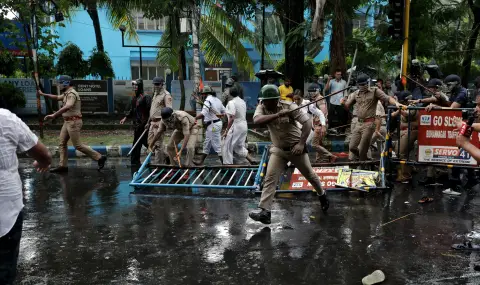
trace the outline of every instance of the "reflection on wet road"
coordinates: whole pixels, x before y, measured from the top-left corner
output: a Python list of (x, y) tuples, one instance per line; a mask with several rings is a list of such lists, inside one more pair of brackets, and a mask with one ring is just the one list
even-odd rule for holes
[[(66, 175), (36, 174), (25, 159), (20, 170), (24, 184), (26, 212), (19, 264), (18, 284), (321, 284), (361, 284), (361, 278), (377, 269), (381, 269), (387, 278), (384, 284), (480, 284), (480, 274), (473, 270), (473, 265), (480, 262), (479, 254), (452, 251), (449, 246), (466, 238), (480, 238), (479, 220), (480, 200), (474, 193), (456, 198), (443, 197), (440, 190), (434, 192), (435, 202), (422, 206), (416, 202), (423, 195), (420, 188), (401, 185), (391, 192), (370, 194), (365, 198), (356, 193), (331, 193), (332, 206), (327, 216), (322, 213), (317, 202), (308, 196), (289, 196), (276, 200), (270, 228), (248, 220), (248, 212), (256, 207), (259, 198), (237, 193), (233, 198), (225, 190), (220, 196), (199, 191), (177, 190), (168, 191), (157, 189), (141, 195), (133, 195), (128, 183), (131, 178), (131, 169), (125, 166), (127, 161), (113, 160), (102, 173), (96, 171), (90, 161), (77, 160)], [(405, 214), (418, 213), (386, 225), (380, 226)]]

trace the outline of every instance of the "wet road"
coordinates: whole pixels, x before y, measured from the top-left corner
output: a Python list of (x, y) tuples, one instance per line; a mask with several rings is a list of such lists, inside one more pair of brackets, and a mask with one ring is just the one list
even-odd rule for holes
[[(317, 202), (308, 196), (278, 198), (275, 204), (270, 228), (249, 220), (247, 214), (256, 207), (259, 198), (240, 194), (232, 198), (226, 195), (192, 194), (185, 190), (168, 191), (157, 190), (148, 195), (134, 195), (128, 184), (131, 177), (131, 169), (125, 166), (126, 160), (111, 160), (101, 174), (90, 161), (78, 159), (68, 175), (36, 174), (26, 160), (22, 160), (21, 173), (24, 184), (26, 212), (19, 264), (18, 284), (304, 284), (361, 284), (361, 278), (377, 269), (381, 269), (388, 279), (382, 284), (480, 284), (480, 272), (474, 271), (473, 265), (480, 262), (480, 254), (450, 251), (451, 243), (465, 240), (467, 234), (479, 229), (480, 198), (474, 193), (455, 198), (443, 197), (440, 190), (434, 191), (435, 202), (421, 206), (416, 201), (423, 195), (420, 188), (401, 185), (391, 192), (371, 194), (364, 198), (357, 193), (331, 193), (331, 207), (327, 216), (322, 213)], [(418, 213), (383, 226), (382, 224), (411, 213)]]

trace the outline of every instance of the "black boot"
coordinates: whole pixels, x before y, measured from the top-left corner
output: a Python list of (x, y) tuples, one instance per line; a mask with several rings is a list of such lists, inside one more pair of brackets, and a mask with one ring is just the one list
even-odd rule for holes
[(253, 212), (249, 213), (249, 217), (254, 220), (260, 222), (264, 224), (271, 224), (271, 212), (264, 209), (260, 209), (262, 210), (258, 212)]
[(326, 192), (322, 195), (318, 196), (319, 200), (321, 204), (322, 211), (325, 212), (329, 209), (329, 201), (327, 197)]
[(64, 173), (68, 172), (68, 167), (60, 166), (55, 168), (54, 168), (49, 171), (52, 173)]
[(98, 169), (99, 171), (104, 168), (106, 160), (107, 160), (107, 157), (102, 155), (100, 159), (98, 161)]
[(201, 154), (201, 156), (200, 160), (195, 160), (194, 158), (193, 162), (194, 164), (198, 166), (198, 165), (202, 165), (204, 162), (207, 156), (207, 154)]

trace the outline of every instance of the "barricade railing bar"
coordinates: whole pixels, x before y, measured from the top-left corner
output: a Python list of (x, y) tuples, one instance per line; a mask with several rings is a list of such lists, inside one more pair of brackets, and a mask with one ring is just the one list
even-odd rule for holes
[(139, 170), (134, 174), (130, 185), (136, 187), (148, 187), (189, 188), (234, 189), (240, 189), (254, 191), (259, 189), (264, 174), (263, 172), (266, 166), (267, 154), (267, 150), (265, 150), (259, 165), (254, 166), (244, 165), (232, 165), (210, 166), (201, 167), (195, 166), (186, 168), (177, 166), (150, 164), (151, 156), (151, 152), (146, 158)]
[[(421, 110), (425, 110), (425, 107), (409, 106), (400, 110), (408, 112), (407, 128), (402, 130), (400, 116), (393, 118), (392, 113), (400, 109), (395, 106), (388, 106), (387, 121), (386, 127), (387, 133), (385, 143), (385, 150), (381, 154), (381, 159), (387, 170), (390, 174), (390, 177), (393, 177), (393, 172), (396, 164), (402, 164), (420, 166), (429, 166), (436, 167), (455, 168), (478, 169), (480, 168), (477, 166), (465, 164), (443, 163), (434, 163), (418, 161), (418, 157), (414, 160), (410, 159), (411, 147), (411, 143), (412, 127), (413, 122), (418, 122), (419, 118), (417, 112)], [(393, 158), (392, 156), (394, 149), (391, 128), (390, 130), (392, 119), (396, 119), (398, 124), (397, 129), (397, 136), (396, 147), (395, 147), (397, 158)], [(401, 131), (407, 131), (407, 145), (406, 152), (404, 155), (405, 159), (401, 157)], [(452, 111), (473, 112), (475, 108), (450, 108), (436, 107), (431, 111)], [(415, 112), (414, 121), (412, 119), (412, 112)], [(419, 132), (417, 124), (415, 131)]]

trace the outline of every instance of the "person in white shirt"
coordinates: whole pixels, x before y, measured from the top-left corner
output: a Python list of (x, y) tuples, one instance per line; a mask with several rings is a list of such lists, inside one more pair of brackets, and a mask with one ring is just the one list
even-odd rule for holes
[(42, 172), (48, 171), (52, 160), (50, 153), (42, 143), (38, 141), (37, 136), (16, 115), (5, 109), (0, 109), (0, 284), (13, 284), (16, 276), (16, 269), (19, 252), (19, 248), (22, 231), (23, 217), (23, 203), (22, 184), (18, 170), (18, 164), (17, 151), (22, 152), (27, 152), (29, 156), (35, 159), (33, 164), (37, 171)]
[[(326, 133), (326, 120), (325, 116), (321, 110), (317, 108), (316, 104), (311, 104), (306, 107), (302, 109), (308, 113), (309, 117), (313, 117), (314, 127), (311, 132), (307, 140), (307, 144), (310, 144), (317, 152), (316, 158), (316, 162), (334, 162), (338, 158), (322, 146), (322, 141), (323, 137)], [(294, 102), (299, 106), (304, 106), (312, 102), (310, 100), (304, 99), (303, 94), (301, 90), (297, 89), (294, 94)]]
[[(330, 127), (340, 134), (344, 134), (348, 119), (348, 113), (341, 104), (341, 100), (346, 96), (346, 92), (341, 92), (334, 95), (329, 98), (329, 121)], [(330, 77), (325, 87), (325, 90), (329, 90), (329, 94), (332, 94), (343, 89), (347, 88), (347, 82), (342, 79), (342, 72), (339, 68), (335, 72), (335, 77), (333, 78)]]
[(208, 97), (204, 100), (202, 111), (196, 116), (196, 120), (200, 119), (204, 119), (204, 125), (206, 128), (204, 145), (203, 146), (203, 152), (202, 156), (200, 160), (195, 160), (192, 162), (196, 165), (201, 165), (204, 161), (212, 148), (219, 158), (221, 163), (223, 164), (221, 149), (221, 133), (223, 125), (221, 118), (225, 113), (225, 108), (222, 103), (221, 100), (216, 97), (216, 94), (210, 86), (206, 85), (201, 92), (202, 95), (208, 94)]
[(226, 109), (226, 113), (228, 117), (228, 125), (223, 136), (225, 138), (222, 151), (223, 155), (223, 164), (234, 164), (234, 154), (240, 161), (247, 158), (248, 154), (248, 151), (245, 146), (245, 141), (247, 136), (248, 128), (246, 118), (246, 104), (244, 100), (238, 97), (240, 95), (236, 87), (232, 87), (229, 94), (233, 99), (228, 102)]

